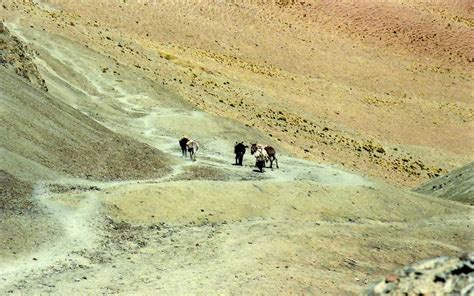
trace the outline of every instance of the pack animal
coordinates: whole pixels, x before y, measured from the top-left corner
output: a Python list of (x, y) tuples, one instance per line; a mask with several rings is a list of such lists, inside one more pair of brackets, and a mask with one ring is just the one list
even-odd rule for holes
[(265, 164), (268, 159), (268, 155), (266, 151), (263, 146), (259, 146), (254, 150), (252, 154), (255, 156), (256, 160), (256, 166), (262, 174), (264, 171)]
[(196, 161), (196, 154), (199, 149), (199, 145), (197, 141), (193, 140), (189, 140), (186, 144), (187, 150), (188, 151), (190, 155), (190, 159), (194, 161)]
[(187, 147), (186, 143), (187, 144), (189, 140), (186, 136), (184, 136), (179, 140), (179, 144), (181, 148), (182, 153), (182, 157), (184, 158), (187, 157)]
[(266, 157), (265, 162), (269, 161), (270, 163), (270, 168), (274, 167), (273, 166), (273, 162), (275, 162), (276, 166), (276, 168), (279, 168), (278, 164), (278, 160), (276, 156), (276, 151), (273, 147), (261, 144), (260, 144), (254, 143), (256, 144), (252, 144), (251, 149), (251, 154), (254, 155), (257, 151), (262, 150), (264, 150), (266, 155)]
[(243, 142), (237, 143), (239, 142), (236, 142), (234, 147), (235, 159), (235, 164), (238, 165), (242, 166), (243, 164), (243, 158), (247, 148), (249, 147), (245, 145), (244, 146)]

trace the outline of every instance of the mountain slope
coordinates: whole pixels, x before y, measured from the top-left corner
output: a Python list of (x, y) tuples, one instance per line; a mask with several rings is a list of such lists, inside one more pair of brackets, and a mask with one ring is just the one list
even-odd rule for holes
[(22, 9), (42, 21), (28, 20), (35, 28), (54, 31), (58, 35), (69, 37), (136, 70), (140, 74), (176, 93), (201, 110), (236, 120), (269, 135), (292, 153), (318, 161), (337, 163), (346, 167), (393, 183), (414, 186), (470, 161), (474, 150), (473, 126), (474, 106), (472, 102), (473, 82), (471, 57), (473, 29), (470, 21), (472, 8), (467, 1), (455, 1), (445, 4), (436, 1), (420, 2), (407, 0), (385, 1), (333, 1), (277, 2), (237, 2), (211, 1), (178, 3), (170, 2), (125, 2), (118, 1), (98, 2), (44, 1), (19, 8), (6, 4), (8, 14)]
[(474, 162), (472, 162), (447, 174), (434, 179), (414, 189), (415, 192), (446, 199), (462, 202), (473, 205), (474, 203)]
[[(34, 52), (35, 73), (45, 80), (48, 93), (16, 73), (12, 65), (1, 69), (1, 143), (0, 180), (8, 210), (0, 210), (0, 246), (0, 294), (155, 294), (361, 294), (372, 280), (417, 260), (440, 255), (455, 256), (472, 248), (472, 206), (420, 194), (402, 187), (440, 174), (471, 157), (470, 138), (464, 134), (470, 125), (470, 80), (464, 60), (450, 68), (450, 73), (436, 70), (418, 51), (407, 49), (401, 55), (381, 45), (360, 42), (349, 32), (335, 32), (333, 27), (344, 20), (344, 15), (313, 28), (310, 22), (296, 23), (294, 1), (260, 2), (213, 1), (179, 3), (171, 1), (4, 1), (0, 13), (16, 36)], [(255, 172), (253, 156), (246, 152), (243, 167), (234, 165), (233, 144), (237, 141), (266, 143), (276, 147), (280, 168)], [(177, 139), (185, 134), (201, 143), (196, 162), (182, 158)], [(368, 5), (371, 14), (384, 9), (386, 3), (410, 3), (419, 8), (416, 0), (381, 1), (379, 8), (366, 1), (339, 1), (363, 13), (358, 5)], [(399, 185), (393, 186), (362, 174), (368, 174)], [(358, 173), (346, 171), (340, 162)]]
[(73, 107), (64, 103), (52, 94), (47, 92), (46, 84), (34, 61), (35, 53), (30, 49), (17, 37), (12, 35), (2, 24), (0, 35), (0, 125), (0, 222), (0, 232), (3, 238), (0, 243), (1, 256), (12, 257), (11, 247), (19, 245), (23, 246), (12, 254), (20, 254), (36, 249), (49, 241), (54, 241), (61, 232), (60, 228), (39, 203), (36, 197), (41, 182), (80, 178), (99, 180), (116, 180), (160, 177), (169, 172), (169, 157), (155, 148), (111, 131)]
[[(51, 177), (45, 172), (41, 173), (35, 167), (40, 166), (56, 173), (98, 179), (115, 179), (153, 177), (160, 176), (168, 169), (166, 156), (150, 146), (135, 141), (127, 137), (115, 134), (106, 128), (82, 113), (45, 92), (44, 81), (30, 58), (26, 59), (30, 54), (24, 50), (25, 46), (16, 38), (2, 38), (7, 45), (9, 39), (14, 45), (2, 49), (2, 54), (9, 62), (14, 50), (25, 60), (17, 59), (14, 67), (0, 67), (1, 127), (0, 137), (2, 144), (2, 157), (9, 158), (1, 163), (1, 169), (16, 174), (34, 176), (37, 171), (44, 178)], [(30, 75), (44, 84), (31, 84)], [(4, 29), (2, 36), (9, 35), (8, 31)], [(23, 67), (24, 71), (17, 71)]]

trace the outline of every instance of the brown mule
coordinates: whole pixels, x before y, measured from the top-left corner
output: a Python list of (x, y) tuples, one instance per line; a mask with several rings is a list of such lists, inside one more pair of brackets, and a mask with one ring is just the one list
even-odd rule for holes
[(272, 168), (273, 164), (274, 161), (276, 165), (276, 168), (279, 168), (278, 164), (278, 160), (276, 157), (276, 151), (273, 147), (265, 145), (254, 143), (256, 144), (252, 144), (251, 149), (251, 153), (252, 155), (260, 148), (266, 149), (265, 150), (267, 154), (268, 155), (267, 160), (270, 161), (270, 168)]

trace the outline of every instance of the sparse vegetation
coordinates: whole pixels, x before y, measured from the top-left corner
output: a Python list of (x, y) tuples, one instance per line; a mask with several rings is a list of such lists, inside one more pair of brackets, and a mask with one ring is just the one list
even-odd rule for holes
[[(456, 256), (472, 247), (471, 175), (472, 163), (460, 171), (450, 170), (473, 160), (472, 54), (472, 20), (466, 0), (446, 1), (215, 1), (34, 1), (3, 0), (0, 16), (7, 26), (0, 25), (0, 238), (0, 294), (190, 294), (362, 294), (375, 280), (416, 261), (441, 255)], [(242, 166), (234, 165), (234, 142), (269, 144), (277, 150), (281, 168), (255, 172), (255, 157), (246, 152)], [(181, 158), (177, 140), (186, 134), (201, 143), (196, 162)], [(391, 275), (378, 286), (383, 291), (393, 289), (400, 278)], [(413, 192), (411, 187), (432, 180)]]

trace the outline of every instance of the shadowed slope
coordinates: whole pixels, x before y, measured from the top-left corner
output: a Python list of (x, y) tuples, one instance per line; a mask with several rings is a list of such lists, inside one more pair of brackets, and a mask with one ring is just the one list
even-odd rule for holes
[(23, 182), (14, 176), (0, 169), (0, 211), (7, 210), (28, 210), (32, 208), (33, 204), (29, 197), (33, 189), (31, 185), (27, 182)]
[(76, 109), (64, 103), (52, 94), (48, 93), (46, 85), (34, 62), (34, 52), (2, 26), (0, 33), (0, 189), (0, 232), (2, 239), (0, 243), (0, 257), (8, 259), (18, 258), (25, 253), (40, 249), (46, 243), (54, 242), (61, 230), (56, 221), (47, 215), (47, 210), (38, 201), (38, 188), (41, 188), (41, 183), (66, 177), (78, 177), (103, 180), (160, 177), (169, 171), (168, 158), (165, 154), (150, 146), (113, 132)]
[(45, 82), (34, 64), (32, 52), (17, 38), (12, 35), (2, 24), (0, 35), (0, 55), (2, 62), (0, 69), (0, 123), (2, 127), (0, 131), (0, 140), (2, 144), (0, 169), (22, 178), (33, 181), (42, 178), (49, 178), (56, 174), (66, 174), (96, 179), (116, 179), (154, 177), (160, 176), (167, 171), (167, 157), (156, 149), (123, 136), (116, 134), (72, 107), (62, 102), (46, 92)]
[[(80, 112), (58, 101), (39, 90), (18, 79), (15, 74), (0, 69), (1, 102), (2, 112), (0, 122), (3, 128), (0, 133), (3, 150), (2, 157), (7, 153), (12, 157), (24, 158), (41, 165), (57, 173), (63, 173), (96, 179), (116, 179), (150, 177), (162, 175), (167, 170), (166, 157), (157, 150), (147, 145), (139, 143), (129, 138), (115, 134), (89, 118)], [(3, 167), (6, 163), (2, 161), (2, 169), (10, 171), (28, 170), (28, 167)]]
[(474, 162), (467, 164), (467, 165), (453, 171), (446, 175), (437, 178), (415, 189), (414, 191), (425, 194), (438, 197), (462, 202), (470, 204), (474, 204)]

